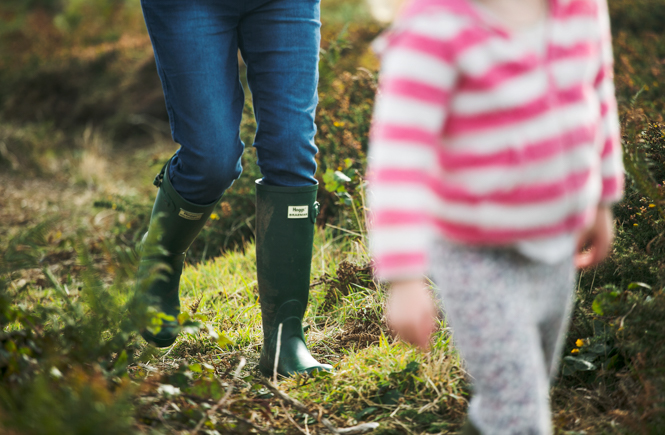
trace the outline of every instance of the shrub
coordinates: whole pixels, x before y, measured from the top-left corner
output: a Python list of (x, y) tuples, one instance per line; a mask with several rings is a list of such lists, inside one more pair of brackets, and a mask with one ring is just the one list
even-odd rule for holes
[[(83, 243), (71, 242), (78, 249), (80, 273), (75, 279), (70, 275), (56, 276), (42, 256), (47, 244), (48, 223), (36, 226), (11, 239), (3, 248), (0, 266), (0, 332), (0, 412), (3, 428), (30, 434), (86, 433), (117, 434), (130, 432), (133, 422), (131, 401), (136, 388), (127, 377), (126, 367), (142, 356), (136, 354), (135, 330), (153, 321), (146, 302), (139, 292), (134, 295), (133, 272), (136, 261), (132, 251), (125, 248), (104, 246), (104, 254), (111, 260), (103, 267), (113, 269), (114, 283), (109, 286)], [(28, 286), (17, 287), (15, 281), (21, 272), (39, 267), (47, 280), (41, 292)], [(160, 269), (157, 264), (144, 284), (157, 277)], [(19, 292), (31, 295), (18, 298)]]

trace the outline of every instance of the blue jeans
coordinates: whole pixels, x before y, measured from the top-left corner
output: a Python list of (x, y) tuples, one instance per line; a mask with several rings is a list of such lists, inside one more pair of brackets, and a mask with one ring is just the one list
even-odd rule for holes
[(162, 83), (173, 139), (181, 146), (171, 162), (169, 172), (172, 185), (187, 201), (199, 204), (208, 204), (217, 200), (242, 173), (241, 158), (244, 146), (238, 135), (244, 103), (244, 93), (239, 78), (237, 53), (239, 48), (247, 68), (247, 77), (252, 96), (258, 131), (254, 142), (264, 183), (279, 186), (304, 186), (316, 184), (315, 110), (317, 105), (318, 63), (320, 36), (320, 0), (141, 0), (145, 21), (153, 45), (158, 72)]

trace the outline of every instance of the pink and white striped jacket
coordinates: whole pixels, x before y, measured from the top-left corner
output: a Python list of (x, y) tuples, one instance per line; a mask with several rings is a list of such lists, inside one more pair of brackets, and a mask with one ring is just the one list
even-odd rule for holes
[(613, 61), (607, 0), (551, 0), (542, 54), (517, 42), (515, 35), (485, 17), (470, 0), (414, 0), (401, 17), (375, 44), (381, 57), (382, 67), (371, 135), (368, 168), (370, 245), (378, 278), (388, 280), (422, 277), (426, 272), (429, 243), (437, 236), (465, 244), (510, 245), (526, 240), (537, 240), (577, 231), (592, 223), (598, 204), (619, 201), (623, 191), (623, 170), (619, 126), (613, 80)]

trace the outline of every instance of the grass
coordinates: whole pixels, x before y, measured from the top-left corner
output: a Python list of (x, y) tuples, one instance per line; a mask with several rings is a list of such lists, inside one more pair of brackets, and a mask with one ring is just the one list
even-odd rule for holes
[[(340, 266), (364, 263), (367, 258), (362, 242), (357, 237), (330, 229), (318, 229), (315, 235), (313, 266), (314, 282), (307, 319), (309, 345), (316, 357), (335, 366), (335, 374), (282, 380), (279, 385), (293, 397), (320, 409), (339, 426), (353, 425), (361, 421), (377, 421), (381, 423), (378, 433), (414, 432), (443, 433), (457, 427), (462, 419), (467, 390), (460, 363), (451, 345), (449, 332), (443, 327), (435, 337), (432, 352), (426, 355), (393, 339), (386, 329), (382, 311), (384, 293), (358, 284), (352, 285), (347, 295), (339, 295), (334, 304), (326, 303), (329, 293), (337, 290), (331, 277), (339, 277)], [(182, 406), (180, 396), (160, 397), (157, 393), (167, 385), (176, 385), (184, 391), (199, 390), (204, 373), (198, 375), (189, 368), (208, 364), (216, 374), (220, 369), (229, 372), (242, 354), (248, 362), (240, 376), (246, 383), (232, 396), (233, 400), (254, 402), (267, 394), (253, 380), (259, 376), (257, 369), (258, 355), (262, 340), (260, 310), (258, 306), (253, 245), (249, 242), (243, 251), (233, 251), (209, 261), (185, 267), (182, 279), (182, 300), (184, 309), (204, 323), (204, 327), (180, 338), (169, 350), (153, 352), (142, 343), (134, 352), (154, 354), (153, 359), (130, 368), (134, 380), (154, 387), (144, 391), (141, 400), (151, 399), (154, 406), (138, 408), (145, 420), (154, 423), (149, 416), (173, 402), (181, 412), (171, 410), (160, 417), (169, 431), (193, 429), (195, 421), (187, 416), (192, 407)], [(259, 427), (272, 426), (289, 434), (289, 411), (272, 408), (272, 422), (256, 414), (251, 420)], [(313, 419), (295, 415), (296, 421), (307, 422), (312, 433), (320, 433)], [(214, 330), (223, 340), (213, 339), (210, 330)], [(183, 381), (182, 372), (190, 376)]]
[[(438, 432), (456, 427), (462, 415), (466, 394), (464, 378), (446, 329), (435, 336), (432, 353), (425, 355), (396, 341), (388, 335), (382, 317), (383, 293), (357, 286), (351, 294), (342, 297), (334, 306), (323, 312), (327, 289), (319, 285), (312, 292), (307, 320), (309, 327), (307, 338), (315, 356), (335, 366), (335, 376), (320, 375), (310, 379), (284, 380), (281, 387), (300, 400), (320, 406), (340, 424), (354, 424), (357, 420), (382, 421), (380, 433), (406, 428)], [(244, 253), (234, 252), (199, 266), (186, 268), (183, 275), (183, 291), (186, 305), (195, 306), (217, 330), (224, 333), (234, 343), (225, 353), (232, 354), (240, 352), (249, 359), (248, 372), (256, 374), (255, 366), (261, 341), (260, 314), (257, 300), (253, 249), (249, 244)], [(348, 257), (365, 257), (364, 252), (354, 253), (352, 249), (362, 246), (349, 236), (335, 237), (331, 230), (318, 230), (313, 251), (320, 253), (313, 260), (313, 277), (334, 276), (339, 264)], [(358, 324), (362, 325), (361, 330), (378, 332), (377, 341), (368, 347), (366, 342), (344, 341), (345, 334)], [(192, 343), (186, 339), (174, 347), (171, 355), (192, 355)], [(225, 357), (215, 348), (216, 356), (209, 361)], [(370, 325), (379, 325), (374, 330)]]
[[(426, 430), (432, 434), (453, 428), (460, 422), (467, 393), (463, 374), (446, 330), (442, 329), (435, 338), (432, 353), (425, 355), (394, 340), (387, 332), (382, 313), (384, 294), (358, 285), (347, 295), (340, 298), (333, 306), (325, 307), (326, 295), (332, 288), (319, 284), (312, 289), (307, 319), (307, 339), (314, 356), (335, 366), (335, 376), (320, 375), (310, 379), (283, 380), (280, 385), (296, 399), (322, 407), (339, 425), (354, 424), (358, 421), (378, 421), (382, 423), (380, 434), (406, 428)], [(186, 267), (183, 273), (182, 288), (184, 307), (203, 316), (209, 324), (234, 343), (223, 349), (198, 335), (186, 336), (179, 340), (168, 353), (168, 358), (185, 360), (189, 363), (206, 362), (216, 365), (230, 355), (243, 354), (248, 360), (245, 370), (250, 376), (258, 376), (256, 366), (262, 338), (260, 312), (257, 297), (253, 244), (249, 243), (243, 252), (231, 252), (202, 264)], [(320, 229), (316, 232), (312, 273), (316, 284), (335, 274), (341, 262), (367, 260), (363, 246), (353, 235), (335, 235), (333, 230)], [(344, 339), (360, 324), (360, 330), (374, 333), (371, 345), (360, 336)]]

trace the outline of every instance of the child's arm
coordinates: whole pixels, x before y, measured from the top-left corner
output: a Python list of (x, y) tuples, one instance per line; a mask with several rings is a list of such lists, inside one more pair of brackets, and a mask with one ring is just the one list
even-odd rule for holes
[(579, 269), (594, 266), (606, 258), (609, 253), (613, 239), (613, 223), (611, 205), (621, 199), (623, 193), (624, 177), (621, 142), (620, 129), (613, 77), (613, 55), (609, 16), (606, 0), (598, 0), (601, 7), (599, 11), (599, 19), (601, 31), (600, 48), (601, 52), (599, 69), (596, 77), (595, 86), (600, 104), (601, 120), (599, 128), (599, 139), (602, 146), (600, 155), (601, 161), (602, 193), (595, 220), (592, 226), (579, 236), (578, 243), (578, 250), (574, 262)]
[(575, 266), (578, 268), (585, 268), (595, 266), (606, 258), (610, 251), (614, 235), (612, 212), (609, 206), (601, 205), (598, 208), (595, 220), (592, 226), (581, 234), (578, 239), (577, 248), (577, 252), (575, 256)]
[(423, 280), (415, 279), (413, 280), (395, 282), (391, 285), (390, 294), (386, 309), (388, 323), (395, 333), (403, 340), (424, 349), (428, 349), (430, 336), (436, 328), (436, 311), (430, 292)]
[(391, 36), (382, 59), (380, 90), (375, 107), (368, 160), (370, 246), (375, 265), (375, 274), (379, 280), (390, 282), (390, 295), (387, 306), (387, 315), (390, 326), (403, 340), (424, 349), (428, 347), (430, 334), (435, 330), (436, 312), (430, 293), (424, 282), (427, 266), (427, 250), (433, 234), (431, 204), (435, 202), (432, 186), (437, 176), (438, 148), (448, 109), (451, 91), (458, 77), (453, 62), (454, 45), (450, 42), (463, 28), (462, 20), (454, 17), (422, 17)]

